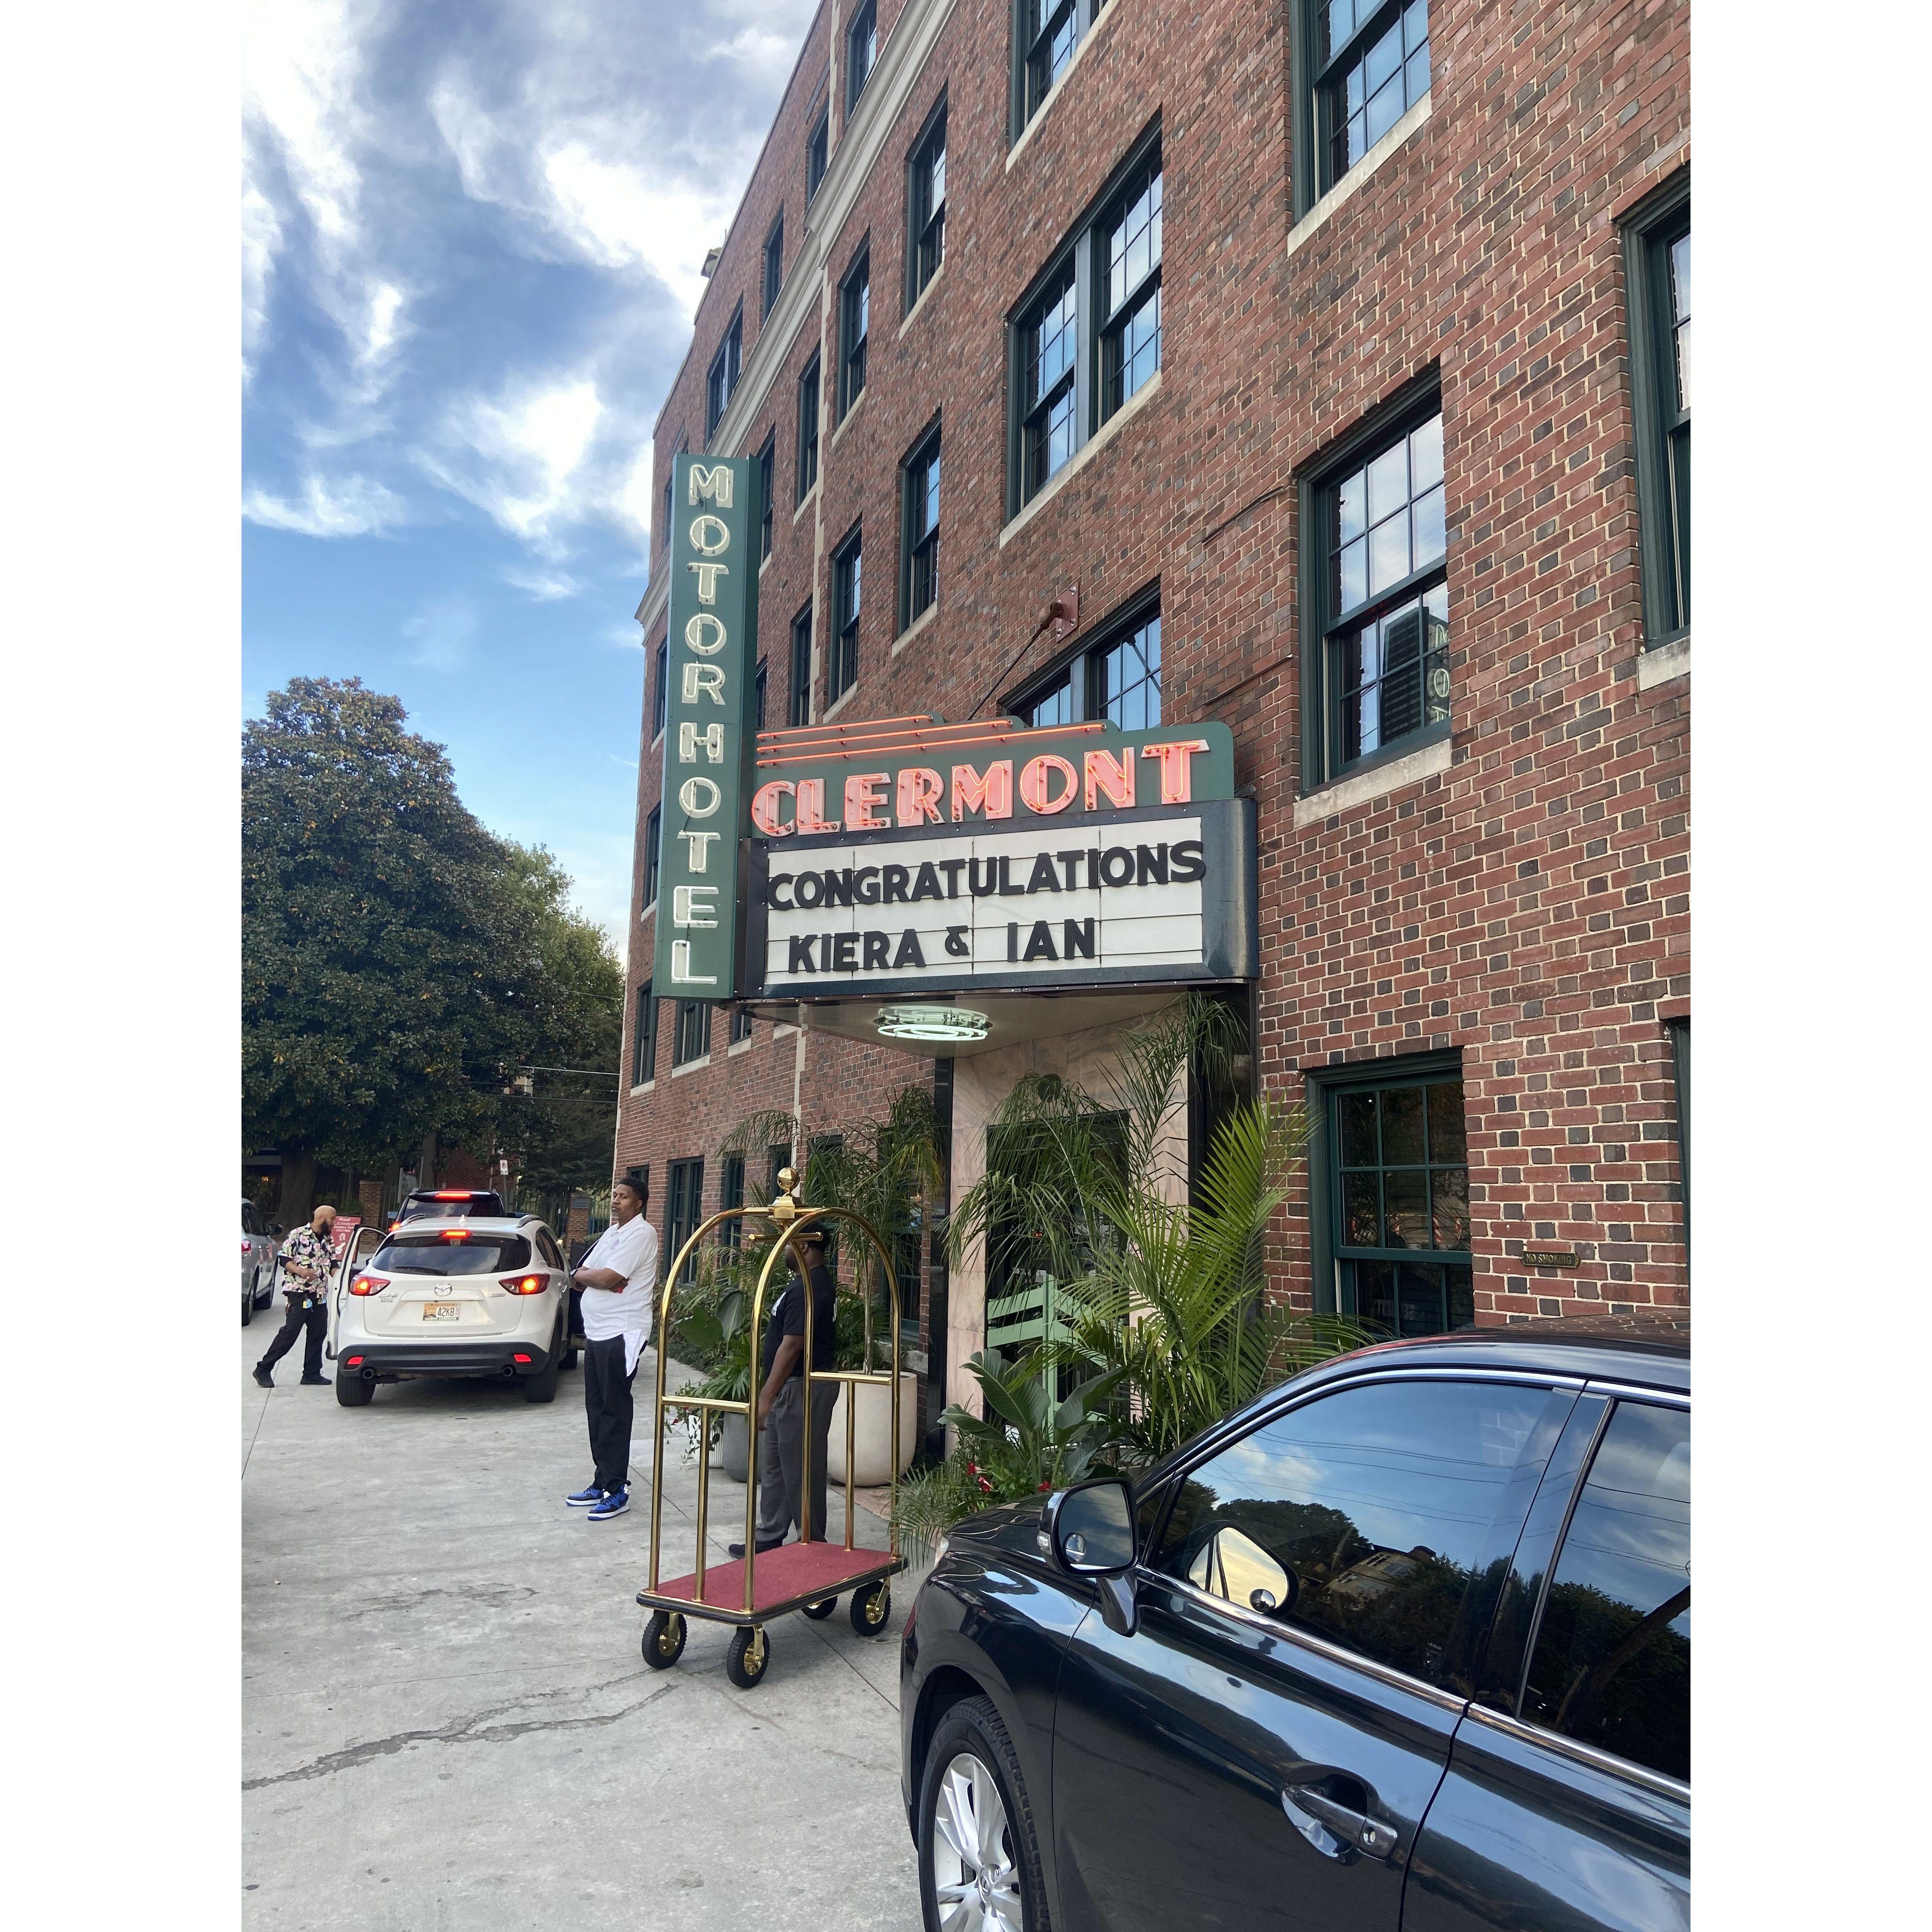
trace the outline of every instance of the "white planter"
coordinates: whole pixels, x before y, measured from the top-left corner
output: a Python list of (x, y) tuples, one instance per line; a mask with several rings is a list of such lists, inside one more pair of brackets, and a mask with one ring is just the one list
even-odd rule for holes
[[(881, 1487), (892, 1478), (890, 1453), (891, 1393), (888, 1387), (882, 1383), (858, 1385), (854, 1437), (855, 1482), (861, 1487)], [(908, 1371), (901, 1372), (898, 1474), (903, 1474), (910, 1466), (916, 1448), (918, 1430), (917, 1377)], [(845, 1480), (845, 1400), (854, 1391), (850, 1385), (842, 1385), (835, 1400), (827, 1455), (828, 1475), (834, 1484)]]
[(712, 1466), (736, 1482), (744, 1483), (748, 1480), (748, 1426), (745, 1417), (728, 1414), (722, 1417), (719, 1439), (712, 1452)]

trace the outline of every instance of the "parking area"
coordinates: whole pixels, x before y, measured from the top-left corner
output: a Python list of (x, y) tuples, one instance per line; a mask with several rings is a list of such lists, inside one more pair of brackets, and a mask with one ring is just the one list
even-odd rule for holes
[[(640, 1364), (631, 1513), (596, 1526), (561, 1501), (589, 1478), (580, 1371), (566, 1374), (554, 1405), (529, 1405), (512, 1386), (434, 1381), (383, 1386), (367, 1408), (342, 1408), (330, 1389), (296, 1386), (299, 1354), (284, 1360), (272, 1392), (248, 1380), (280, 1304), (242, 1334), (244, 1922), (250, 1927), (616, 1928), (915, 1928), (920, 1922), (914, 1860), (898, 1795), (897, 1643), (910, 1586), (898, 1579), (886, 1634), (862, 1639), (841, 1614), (820, 1623), (791, 1615), (770, 1628), (773, 1660), (761, 1684), (740, 1693), (724, 1677), (725, 1626), (694, 1623), (682, 1662), (661, 1675), (640, 1655), (650, 1515), (651, 1354)], [(697, 1468), (680, 1459), (665, 1484), (665, 1574), (692, 1568)], [(709, 1538), (715, 1562), (742, 1528), (744, 1489), (714, 1473)], [(861, 1509), (856, 1540), (883, 1547), (886, 1526)], [(842, 1498), (834, 1496), (830, 1534), (843, 1538)]]

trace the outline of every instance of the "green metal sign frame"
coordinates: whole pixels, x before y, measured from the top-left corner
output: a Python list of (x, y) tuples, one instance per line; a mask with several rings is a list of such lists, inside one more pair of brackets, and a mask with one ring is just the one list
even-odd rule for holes
[(759, 480), (755, 460), (679, 455), (674, 460), (668, 564), (670, 576), (661, 841), (652, 968), (659, 996), (720, 1002), (735, 997), (744, 914), (740, 855), (756, 746), (752, 708), (758, 620)]

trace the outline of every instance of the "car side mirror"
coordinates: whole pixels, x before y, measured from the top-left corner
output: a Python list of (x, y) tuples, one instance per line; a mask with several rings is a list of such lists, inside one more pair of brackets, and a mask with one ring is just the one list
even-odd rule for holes
[(1096, 1583), (1103, 1620), (1118, 1635), (1132, 1636), (1138, 1622), (1132, 1573), (1137, 1559), (1136, 1526), (1131, 1493), (1126, 1482), (1110, 1478), (1096, 1480), (1051, 1496), (1046, 1507), (1045, 1534), (1054, 1561), (1066, 1574)]

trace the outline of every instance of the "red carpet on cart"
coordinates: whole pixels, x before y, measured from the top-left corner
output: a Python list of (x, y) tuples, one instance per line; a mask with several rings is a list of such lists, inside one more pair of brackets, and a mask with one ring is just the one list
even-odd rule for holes
[[(826, 1597), (839, 1592), (854, 1579), (892, 1562), (890, 1552), (860, 1548), (848, 1551), (842, 1544), (817, 1541), (808, 1544), (791, 1543), (754, 1558), (754, 1610), (811, 1594)], [(739, 1610), (743, 1605), (742, 1559), (709, 1567), (704, 1575), (704, 1600), (708, 1605)], [(695, 1577), (688, 1575), (658, 1584), (657, 1596), (688, 1600), (694, 1598)]]

